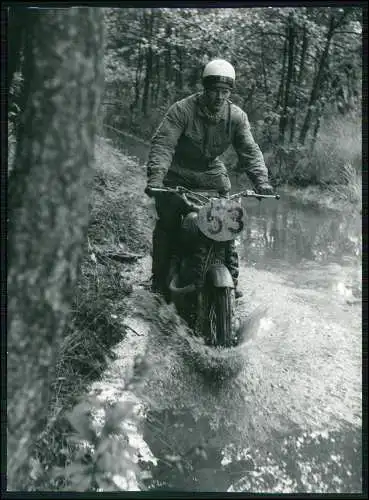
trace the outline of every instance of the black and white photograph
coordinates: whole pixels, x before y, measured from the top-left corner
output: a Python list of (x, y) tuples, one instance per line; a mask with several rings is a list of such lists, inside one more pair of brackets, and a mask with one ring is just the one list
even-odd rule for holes
[(4, 466), (2, 470), (2, 492), (61, 493), (151, 492), (154, 498), (224, 494), (366, 494), (367, 441), (363, 436), (363, 368), (364, 364), (362, 222), (367, 213), (362, 186), (368, 170), (363, 156), (363, 87), (363, 33), (367, 6), (360, 2), (303, 3), (191, 2), (76, 4), (59, 1), (53, 3), (9, 2), (2, 5), (2, 99), (8, 167), (1, 182), (7, 201), (6, 269), (7, 275), (7, 331), (2, 343), (4, 386)]

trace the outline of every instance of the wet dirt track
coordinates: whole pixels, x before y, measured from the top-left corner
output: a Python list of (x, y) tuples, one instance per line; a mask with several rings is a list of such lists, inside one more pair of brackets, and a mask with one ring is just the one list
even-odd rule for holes
[[(240, 318), (249, 318), (244, 345), (227, 353), (213, 353), (188, 336), (172, 308), (163, 304), (159, 306), (136, 280), (150, 277), (150, 257), (143, 259), (131, 278), (136, 284), (132, 299), (132, 315), (124, 320), (134, 328), (116, 349), (117, 359), (101, 381), (91, 388), (92, 393), (100, 393), (100, 398), (110, 401), (124, 397), (120, 380), (136, 354), (145, 352), (151, 366), (142, 392), (134, 395), (142, 411), (142, 425), (131, 432), (138, 448), (138, 460), (153, 473), (150, 488), (202, 491), (304, 492), (359, 492), (361, 488), (361, 310), (360, 224), (325, 211), (318, 212), (286, 201), (278, 207), (269, 201), (260, 208), (259, 204), (249, 207), (249, 228), (240, 241), (240, 286), (245, 294), (237, 306)], [(222, 380), (216, 379), (213, 372), (205, 377), (200, 368), (214, 366), (228, 375)], [(181, 465), (169, 464), (164, 457), (174, 453), (181, 458)], [(151, 454), (160, 460), (155, 467), (147, 457)]]

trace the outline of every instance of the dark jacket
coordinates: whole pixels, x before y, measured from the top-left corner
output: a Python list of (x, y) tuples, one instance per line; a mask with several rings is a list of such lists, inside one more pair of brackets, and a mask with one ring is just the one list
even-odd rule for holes
[(241, 168), (246, 172), (253, 183), (257, 186), (262, 183), (268, 182), (268, 172), (261, 152), (252, 135), (247, 115), (244, 111), (229, 101), (226, 102), (219, 121), (215, 123), (211, 123), (203, 112), (200, 104), (201, 94), (195, 94), (173, 104), (169, 109), (154, 135), (152, 139), (151, 149), (147, 166), (148, 178), (149, 182), (167, 185), (181, 184), (187, 187), (214, 187), (210, 185), (204, 186), (217, 174), (228, 176), (225, 167), (218, 157), (232, 144), (238, 155)]

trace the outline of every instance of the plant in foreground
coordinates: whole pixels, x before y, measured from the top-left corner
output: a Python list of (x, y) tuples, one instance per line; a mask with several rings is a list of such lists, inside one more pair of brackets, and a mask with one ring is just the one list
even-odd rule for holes
[[(52, 474), (55, 479), (63, 481), (65, 485), (63, 489), (71, 491), (107, 491), (140, 490), (142, 486), (142, 481), (149, 478), (150, 474), (139, 467), (136, 457), (136, 449), (131, 446), (127, 434), (122, 426), (123, 421), (128, 420), (134, 424), (138, 423), (139, 417), (135, 411), (136, 402), (128, 400), (119, 401), (109, 408), (104, 408), (104, 403), (95, 398), (89, 397), (78, 403), (66, 417), (75, 432), (67, 438), (70, 444), (74, 444), (77, 449), (73, 462), (65, 467), (54, 467)], [(126, 392), (141, 384), (143, 375), (147, 368), (145, 360), (137, 359), (134, 373), (126, 388)], [(93, 419), (96, 414), (103, 415), (104, 424), (101, 430), (97, 430), (93, 424)]]

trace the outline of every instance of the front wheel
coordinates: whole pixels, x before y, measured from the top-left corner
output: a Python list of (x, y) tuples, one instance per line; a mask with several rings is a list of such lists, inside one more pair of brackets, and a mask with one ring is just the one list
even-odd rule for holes
[(208, 316), (209, 322), (209, 331), (212, 344), (217, 346), (226, 347), (231, 347), (233, 340), (234, 307), (234, 292), (232, 288), (228, 287), (214, 287), (211, 292), (211, 300), (209, 302)]

